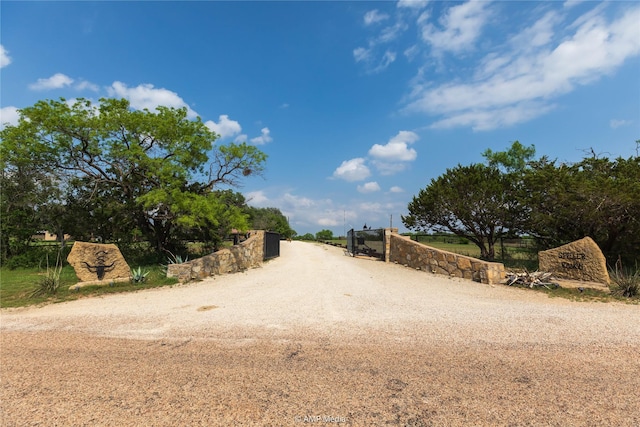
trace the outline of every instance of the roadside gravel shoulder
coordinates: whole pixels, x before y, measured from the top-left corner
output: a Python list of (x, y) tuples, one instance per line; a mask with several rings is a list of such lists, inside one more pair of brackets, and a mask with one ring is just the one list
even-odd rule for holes
[(245, 273), (214, 277), (201, 282), (38, 307), (0, 311), (0, 401), (2, 426), (51, 425), (168, 425), (302, 425), (313, 417), (333, 417), (344, 425), (444, 425), (448, 426), (547, 425), (639, 425), (640, 308), (620, 303), (588, 303), (549, 298), (542, 293), (445, 278), (398, 265), (351, 258), (335, 247), (301, 242), (281, 242), (281, 256)]

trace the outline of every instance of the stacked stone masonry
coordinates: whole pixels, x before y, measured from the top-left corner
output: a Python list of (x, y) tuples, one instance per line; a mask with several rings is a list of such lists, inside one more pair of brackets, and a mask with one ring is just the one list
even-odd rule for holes
[(182, 282), (193, 280), (200, 280), (215, 275), (238, 272), (257, 267), (261, 265), (264, 257), (264, 231), (258, 230), (256, 231), (251, 231), (248, 239), (238, 244), (194, 260), (180, 264), (169, 264), (167, 271), (167, 277), (176, 277)]
[(487, 284), (497, 284), (504, 280), (506, 276), (504, 265), (500, 263), (482, 261), (478, 259), (441, 250), (413, 241), (409, 238), (395, 233), (389, 233), (389, 261), (428, 272), (467, 279)]

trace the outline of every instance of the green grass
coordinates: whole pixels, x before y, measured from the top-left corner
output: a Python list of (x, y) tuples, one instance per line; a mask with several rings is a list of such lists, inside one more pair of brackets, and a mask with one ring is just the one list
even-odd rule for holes
[(111, 286), (91, 286), (72, 291), (68, 288), (78, 282), (73, 268), (67, 265), (62, 270), (60, 278), (60, 287), (57, 294), (37, 297), (30, 297), (37, 284), (44, 276), (46, 269), (40, 269), (36, 268), (11, 270), (7, 268), (0, 268), (0, 307), (19, 307), (47, 303), (55, 303), (79, 299), (86, 297), (114, 293), (127, 292), (170, 285), (177, 283), (177, 278), (166, 278), (162, 266), (143, 266), (142, 270), (151, 270), (144, 283), (132, 284), (128, 282), (120, 283), (115, 283)]
[(343, 246), (347, 247), (347, 240), (345, 239), (332, 239), (330, 240), (326, 240), (326, 242)]
[[(547, 289), (543, 287), (535, 287), (530, 290), (537, 292), (541, 292), (546, 294), (551, 298), (562, 298), (579, 302), (612, 302), (614, 301), (637, 305), (640, 304), (640, 298), (629, 298), (613, 293), (609, 293), (594, 289), (586, 288), (582, 291), (575, 288), (567, 288)], [(529, 290), (530, 289), (529, 288), (521, 288)]]
[[(530, 271), (535, 271), (538, 267), (538, 262), (537, 253), (533, 253), (526, 249), (515, 246), (511, 246), (505, 245), (505, 251), (506, 255), (505, 259), (501, 259), (501, 248), (498, 244), (495, 248), (496, 254), (495, 262), (503, 263), (506, 268), (525, 268)], [(460, 243), (449, 243), (435, 241), (431, 242), (420, 242), (428, 246), (466, 256), (476, 258), (480, 258), (481, 253), (479, 247), (471, 243), (466, 244)]]

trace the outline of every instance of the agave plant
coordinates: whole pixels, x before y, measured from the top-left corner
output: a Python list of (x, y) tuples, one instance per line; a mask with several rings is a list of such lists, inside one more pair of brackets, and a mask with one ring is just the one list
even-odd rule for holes
[(169, 265), (174, 264), (180, 264), (184, 263), (188, 261), (188, 256), (187, 256), (183, 259), (181, 255), (175, 255), (168, 251), (170, 255), (167, 259), (167, 264), (162, 264), (163, 269), (162, 269), (165, 274), (167, 274), (168, 268)]
[(132, 283), (141, 283), (145, 281), (147, 276), (150, 272), (149, 270), (143, 272), (141, 267), (136, 268), (138, 269), (132, 269), (131, 272), (131, 279)]
[(630, 298), (638, 296), (640, 293), (640, 270), (636, 264), (636, 269), (625, 269), (617, 265), (615, 269), (611, 274), (611, 279), (617, 287), (614, 291), (615, 294)]
[(180, 264), (184, 263), (188, 261), (188, 256), (185, 256), (184, 260), (181, 255), (175, 255), (171, 254), (171, 256), (167, 258), (168, 264)]

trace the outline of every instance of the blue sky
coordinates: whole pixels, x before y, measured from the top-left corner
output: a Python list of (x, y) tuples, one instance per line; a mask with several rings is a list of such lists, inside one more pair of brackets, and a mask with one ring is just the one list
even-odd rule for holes
[(186, 107), (220, 135), (219, 143), (242, 140), (259, 146), (269, 157), (264, 178), (250, 178), (240, 190), (254, 207), (279, 207), (299, 234), (329, 229), (339, 236), (349, 228), (396, 226), (405, 231), (400, 220), (413, 196), (448, 168), (481, 161), (484, 149), (505, 150), (514, 140), (536, 146), (537, 154), (570, 162), (581, 160), (588, 148), (613, 157), (634, 155), (640, 134), (640, 5), (636, 2), (545, 1), (541, 2), (501, 1), (458, 2), (392, 1), (80, 2), (0, 2), (1, 123), (16, 123), (19, 110), (41, 99), (127, 97), (133, 107), (154, 109), (157, 105)]

